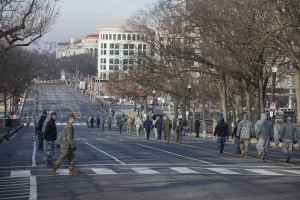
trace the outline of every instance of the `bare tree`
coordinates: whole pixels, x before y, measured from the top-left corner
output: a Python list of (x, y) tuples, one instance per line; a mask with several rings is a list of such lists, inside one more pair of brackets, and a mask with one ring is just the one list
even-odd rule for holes
[(4, 0), (6, 1), (1, 1), (0, 6), (0, 50), (6, 50), (18, 46), (26, 46), (30, 44), (36, 40), (42, 37), (45, 33), (49, 31), (51, 27), (55, 22), (58, 16), (58, 0)]

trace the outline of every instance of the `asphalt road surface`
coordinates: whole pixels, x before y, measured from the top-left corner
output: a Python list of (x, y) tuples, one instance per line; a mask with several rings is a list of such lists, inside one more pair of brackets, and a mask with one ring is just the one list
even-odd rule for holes
[[(175, 134), (171, 135), (171, 143), (167, 144), (161, 141), (157, 141), (151, 132), (151, 140), (147, 140), (143, 137), (137, 137), (133, 128), (132, 135), (127, 135), (124, 127), (123, 133), (119, 134), (116, 127), (111, 131), (94, 128), (87, 128), (85, 122), (87, 116), (96, 114), (107, 118), (108, 115), (100, 106), (90, 101), (79, 92), (66, 85), (39, 85), (39, 110), (43, 109), (52, 110), (58, 113), (57, 125), (59, 132), (66, 121), (65, 117), (72, 112), (76, 115), (75, 132), (75, 139), (77, 148), (76, 155), (76, 167), (80, 174), (77, 178), (68, 176), (68, 162), (64, 163), (58, 171), (59, 176), (51, 177), (51, 170), (46, 168), (43, 153), (37, 150), (37, 138), (34, 133), (33, 125), (28, 128), (24, 127), (8, 141), (3, 142), (0, 146), (0, 200), (5, 199), (56, 199), (85, 200), (89, 199), (118, 200), (126, 199), (131, 200), (182, 200), (196, 199), (217, 200), (223, 199), (238, 200), (268, 199), (277, 200), (288, 199), (295, 200), (300, 199), (300, 151), (295, 149), (291, 164), (284, 163), (284, 157), (281, 153), (281, 149), (270, 148), (270, 155), (266, 163), (256, 158), (255, 144), (251, 145), (250, 159), (244, 159), (235, 154), (231, 139), (227, 142), (224, 154), (218, 153), (216, 142), (209, 138), (195, 138), (183, 136), (183, 144), (175, 144)], [(29, 90), (25, 104), (24, 110), (30, 115), (34, 112), (33, 99)], [(56, 160), (59, 153), (57, 148), (53, 159)]]

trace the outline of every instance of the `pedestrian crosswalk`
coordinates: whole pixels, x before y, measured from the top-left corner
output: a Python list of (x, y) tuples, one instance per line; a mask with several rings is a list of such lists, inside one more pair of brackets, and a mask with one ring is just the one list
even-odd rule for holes
[[(263, 168), (231, 168), (209, 167), (172, 167), (163, 167), (165, 166), (157, 167), (107, 167), (103, 167), (81, 168), (76, 169), (82, 174), (85, 175), (107, 175), (130, 174), (150, 175), (169, 174), (178, 174), (213, 175), (241, 175), (264, 176), (300, 176), (300, 169), (271, 168), (267, 169)], [(52, 170), (46, 169), (33, 169), (29, 170), (14, 170), (6, 173), (5, 174), (11, 178), (21, 178), (33, 176), (50, 176)], [(63, 168), (58, 170), (58, 175), (68, 175), (70, 170)], [(3, 173), (3, 172), (0, 173), (3, 177)]]

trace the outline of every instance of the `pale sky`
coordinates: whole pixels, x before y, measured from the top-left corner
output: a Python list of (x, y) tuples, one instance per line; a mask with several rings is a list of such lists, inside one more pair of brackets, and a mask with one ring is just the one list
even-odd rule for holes
[(42, 37), (41, 41), (56, 42), (61, 42), (68, 41), (72, 38), (82, 38), (90, 34), (96, 34), (98, 29), (107, 25), (130, 18), (138, 9), (145, 9), (147, 5), (153, 4), (157, 0), (60, 0), (60, 15), (56, 23), (52, 26), (52, 30), (46, 34)]

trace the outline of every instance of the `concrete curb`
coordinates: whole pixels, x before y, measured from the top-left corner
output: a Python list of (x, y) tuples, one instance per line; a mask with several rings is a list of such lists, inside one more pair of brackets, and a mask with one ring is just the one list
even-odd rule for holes
[[(10, 136), (14, 135), (16, 133), (25, 125), (22, 124), (16, 127), (10, 132)], [(0, 144), (2, 144), (2, 143), (5, 138), (4, 138), (6, 134), (3, 134), (3, 136), (0, 136)]]

